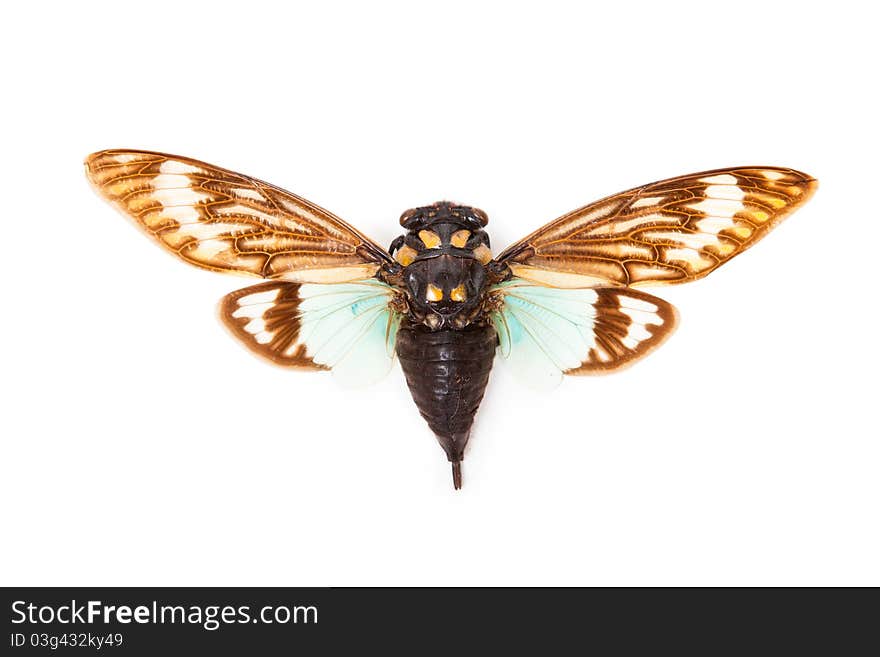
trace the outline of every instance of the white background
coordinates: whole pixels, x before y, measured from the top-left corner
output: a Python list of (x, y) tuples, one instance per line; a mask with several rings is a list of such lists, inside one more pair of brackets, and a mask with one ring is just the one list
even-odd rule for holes
[[(2, 131), (3, 226), (2, 445), (0, 583), (21, 585), (712, 584), (880, 584), (877, 394), (877, 69), (876, 22), (854, 3), (609, 3), (443, 3), (430, 10), (417, 3), (183, 3), (15, 3), (4, 13)], [(342, 391), (329, 376), (272, 369), (237, 345), (214, 318), (218, 298), (252, 281), (204, 272), (174, 261), (94, 195), (84, 180), (81, 161), (88, 152), (115, 146), (187, 154), (285, 186), (346, 218), (383, 245), (397, 235), (401, 210), (445, 198), (486, 209), (496, 250), (571, 208), (638, 184), (703, 169), (746, 164), (786, 165), (809, 172), (822, 182), (815, 198), (750, 252), (696, 284), (652, 290), (680, 308), (682, 326), (662, 349), (630, 370), (608, 377), (568, 379), (552, 394), (535, 395), (496, 366), (464, 463), (465, 488), (454, 493), (446, 460), (412, 403), (398, 367), (384, 383), (362, 392)]]

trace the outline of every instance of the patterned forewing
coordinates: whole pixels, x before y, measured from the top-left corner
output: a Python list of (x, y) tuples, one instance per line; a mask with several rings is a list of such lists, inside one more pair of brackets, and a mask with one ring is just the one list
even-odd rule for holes
[(86, 172), (90, 181), (102, 196), (134, 220), (165, 247), (189, 263), (207, 269), (299, 281), (334, 282), (368, 277), (375, 273), (380, 262), (391, 260), (384, 250), (339, 218), (304, 199), (264, 182), (202, 162), (182, 157), (144, 151), (112, 150), (95, 153), (86, 159)]
[(515, 275), (562, 286), (579, 286), (576, 275), (628, 285), (683, 283), (700, 278), (753, 245), (781, 220), (809, 198), (817, 184), (811, 176), (791, 169), (767, 167), (745, 167), (704, 172), (654, 183), (607, 198), (574, 211), (552, 222), (504, 251), (497, 260), (509, 264)]

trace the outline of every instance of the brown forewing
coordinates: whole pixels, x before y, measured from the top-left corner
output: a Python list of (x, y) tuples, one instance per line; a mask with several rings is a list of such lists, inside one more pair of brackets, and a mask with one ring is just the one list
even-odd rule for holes
[(578, 209), (550, 223), (504, 251), (496, 260), (510, 266), (515, 275), (559, 286), (581, 286), (576, 275), (628, 285), (682, 283), (700, 278), (753, 245), (784, 217), (805, 202), (815, 190), (817, 183), (811, 176), (791, 169), (768, 167), (744, 167), (703, 172), (657, 182), (609, 197)]
[(131, 150), (107, 150), (90, 155), (85, 161), (87, 176), (99, 194), (133, 219), (165, 247), (189, 263), (207, 269), (273, 278), (322, 282), (338, 282), (372, 276), (382, 262), (391, 262), (384, 250), (338, 217), (300, 197), (262, 181), (189, 158), (152, 152)]

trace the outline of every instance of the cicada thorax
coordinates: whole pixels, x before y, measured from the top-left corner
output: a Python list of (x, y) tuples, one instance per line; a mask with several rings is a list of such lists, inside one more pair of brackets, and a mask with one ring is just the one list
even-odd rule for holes
[(484, 229), (488, 219), (479, 209), (439, 201), (433, 205), (409, 210), (402, 215), (400, 223), (408, 232), (391, 244), (391, 253), (402, 269), (399, 275), (400, 285), (404, 288), (408, 309), (397, 336), (396, 350), (414, 401), (436, 436), (452, 465), (455, 485), (460, 486), (460, 464), (474, 418), (484, 393), (493, 361), (497, 340), (494, 327), (487, 319), (484, 307), (485, 290), (495, 281), (487, 266), (491, 260), (489, 237)]
[(424, 324), (429, 330), (462, 329), (481, 318), (483, 295), (487, 285), (492, 282), (486, 266), (491, 260), (489, 237), (483, 228), (488, 221), (486, 215), (479, 209), (439, 201), (433, 205), (409, 210), (401, 216), (400, 223), (408, 231), (393, 242), (390, 249), (395, 261), (401, 265), (400, 283), (404, 289), (408, 305), (408, 319), (414, 324)]

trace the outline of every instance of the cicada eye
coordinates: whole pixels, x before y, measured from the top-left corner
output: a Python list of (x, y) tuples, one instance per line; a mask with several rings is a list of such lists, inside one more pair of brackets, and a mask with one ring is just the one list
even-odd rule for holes
[(402, 213), (400, 217), (399, 222), (401, 226), (406, 227), (419, 213), (420, 208), (414, 208), (406, 211)]

